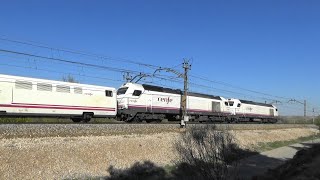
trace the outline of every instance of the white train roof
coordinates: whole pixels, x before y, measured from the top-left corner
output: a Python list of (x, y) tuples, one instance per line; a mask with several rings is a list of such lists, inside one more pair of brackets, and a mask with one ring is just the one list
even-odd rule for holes
[(251, 101), (245, 100), (241, 100), (240, 98), (240, 102), (246, 104), (256, 105), (260, 106), (273, 107), (275, 107), (271, 104), (263, 103)]
[[(127, 83), (123, 85), (126, 87), (127, 87), (131, 86), (138, 89), (142, 89), (152, 91), (167, 93), (183, 95), (181, 94), (185, 93), (179, 89), (175, 89), (167, 88), (159, 86), (157, 86), (146, 84), (128, 83)], [(219, 96), (210, 95), (206, 94), (192, 92), (188, 92), (188, 96), (192, 96), (205, 98), (221, 100), (223, 99)]]
[(111, 87), (99, 86), (86, 84), (76, 83), (67, 82), (52, 80), (43, 79), (26, 77), (9, 75), (0, 74), (0, 81), (3, 82), (15, 82), (16, 80), (21, 81), (29, 81), (39, 83), (49, 83), (53, 85), (64, 85), (77, 87), (81, 86), (81, 87), (98, 89), (102, 89), (115, 90), (115, 88)]

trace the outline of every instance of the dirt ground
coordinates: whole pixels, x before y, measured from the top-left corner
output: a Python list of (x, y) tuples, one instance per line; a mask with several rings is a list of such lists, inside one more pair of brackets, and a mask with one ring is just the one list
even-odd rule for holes
[[(179, 138), (181, 134), (172, 132), (173, 133), (142, 134), (97, 136), (73, 137), (53, 137), (31, 138), (0, 139), (0, 179), (57, 179), (81, 177), (89, 177), (104, 176), (108, 174), (107, 170), (110, 165), (123, 168), (127, 167), (138, 161), (150, 160), (160, 165), (165, 165), (170, 164), (174, 161), (176, 154), (174, 144)], [(318, 130), (307, 128), (295, 128), (291, 129), (271, 130), (245, 130), (230, 131), (236, 138), (236, 142), (243, 148), (249, 148), (261, 142), (267, 142), (296, 139), (300, 137), (309, 136), (318, 132)]]

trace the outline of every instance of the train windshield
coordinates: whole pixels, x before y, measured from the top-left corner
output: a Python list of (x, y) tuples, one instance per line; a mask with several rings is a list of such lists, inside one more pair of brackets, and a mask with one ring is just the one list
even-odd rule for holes
[(119, 88), (117, 92), (117, 95), (120, 95), (125, 94), (128, 88), (129, 87), (122, 87), (124, 88)]

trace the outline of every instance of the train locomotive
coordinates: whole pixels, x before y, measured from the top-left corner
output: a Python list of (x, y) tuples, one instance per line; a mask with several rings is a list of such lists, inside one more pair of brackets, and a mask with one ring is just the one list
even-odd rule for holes
[[(94, 117), (109, 117), (116, 118), (121, 121), (131, 122), (152, 121), (161, 121), (165, 119), (169, 121), (173, 121), (180, 120), (182, 112), (181, 105), (182, 91), (178, 89), (172, 89), (163, 87), (144, 84), (130, 83), (126, 83), (118, 89), (111, 87), (96, 86), (83, 84), (48, 80), (6, 75), (0, 75), (0, 116), (29, 116), (44, 117), (48, 116), (59, 117), (68, 117), (75, 122), (83, 121), (87, 122)], [(277, 120), (278, 110), (274, 105), (237, 99), (229, 99), (219, 96), (198, 93), (188, 92), (187, 97), (187, 110), (190, 121), (197, 121), (202, 122), (206, 121), (217, 122), (251, 122), (256, 121), (268, 123), (275, 123)]]
[[(117, 95), (118, 105), (118, 116), (121, 121), (160, 121), (164, 119), (171, 120), (179, 120), (181, 115), (181, 100), (183, 93), (181, 90), (143, 84), (127, 83), (118, 89)], [(277, 122), (278, 110), (274, 105), (249, 101), (236, 99), (226, 99), (220, 96), (216, 96), (190, 92), (187, 95), (187, 110), (190, 121), (197, 121), (201, 122), (205, 121), (222, 122), (251, 122), (256, 121), (273, 123)]]

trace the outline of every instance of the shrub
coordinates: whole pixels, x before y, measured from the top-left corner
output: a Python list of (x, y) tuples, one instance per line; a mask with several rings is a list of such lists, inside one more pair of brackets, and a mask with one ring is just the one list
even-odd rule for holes
[(237, 164), (237, 162), (241, 156), (239, 156), (240, 150), (234, 142), (233, 144), (233, 136), (226, 131), (217, 131), (214, 126), (193, 126), (182, 135), (182, 140), (176, 143), (176, 148), (179, 155), (177, 163), (177, 169), (173, 173), (176, 177), (180, 177), (182, 179), (230, 179), (233, 175), (229, 172), (231, 166), (235, 167)]
[(108, 169), (110, 176), (105, 179), (112, 180), (118, 179), (123, 180), (136, 180), (140, 179), (155, 180), (162, 179), (166, 180), (185, 179), (196, 180), (213, 179), (211, 180), (237, 179), (236, 169), (239, 160), (250, 155), (256, 154), (257, 153), (239, 149), (233, 141), (233, 137), (227, 130), (221, 131), (216, 130), (215, 126), (192, 126), (183, 133), (181, 138), (175, 145), (178, 155), (175, 166), (169, 167), (167, 171), (164, 168), (156, 166), (153, 162), (147, 161), (142, 163), (138, 162), (129, 168), (124, 170), (116, 169), (112, 166)]

